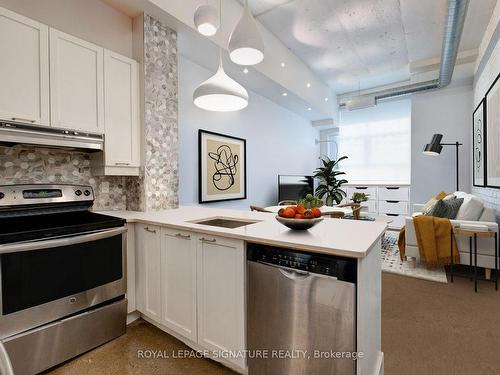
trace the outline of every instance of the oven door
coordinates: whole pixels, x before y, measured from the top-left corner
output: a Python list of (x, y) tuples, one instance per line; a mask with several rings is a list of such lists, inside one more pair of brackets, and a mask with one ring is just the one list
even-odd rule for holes
[(111, 229), (72, 236), (48, 239), (37, 241), (0, 245), (0, 339), (4, 338), (81, 311), (125, 294), (126, 290), (125, 260), (126, 248), (126, 227), (120, 227)]

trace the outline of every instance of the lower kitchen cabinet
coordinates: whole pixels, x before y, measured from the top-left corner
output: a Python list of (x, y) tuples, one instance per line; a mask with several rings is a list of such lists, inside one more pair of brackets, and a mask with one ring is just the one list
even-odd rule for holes
[(138, 310), (146, 316), (156, 321), (160, 321), (161, 315), (161, 238), (160, 227), (141, 224), (136, 224), (136, 249), (138, 256), (138, 276), (137, 300)]
[[(204, 235), (200, 235), (198, 241), (198, 344), (211, 350), (222, 351), (236, 351), (245, 349), (245, 254), (243, 241)], [(245, 359), (237, 357), (227, 359), (241, 368), (245, 367)]]
[(195, 342), (197, 341), (196, 312), (196, 240), (192, 234), (188, 232), (162, 228), (161, 261), (161, 286), (162, 312), (161, 323), (172, 330)]
[[(233, 353), (245, 349), (245, 253), (243, 241), (148, 225), (136, 224), (137, 278), (137, 309), (152, 322), (180, 338), (185, 337), (188, 345), (195, 344), (196, 349), (205, 349), (213, 351), (225, 351)], [(245, 369), (245, 358), (231, 357), (224, 360), (235, 367)]]

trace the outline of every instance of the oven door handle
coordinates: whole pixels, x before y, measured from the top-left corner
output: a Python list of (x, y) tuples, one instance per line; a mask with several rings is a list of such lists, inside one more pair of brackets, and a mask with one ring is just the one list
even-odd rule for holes
[(72, 245), (104, 239), (121, 234), (127, 231), (126, 226), (109, 230), (102, 231), (69, 237), (65, 237), (53, 239), (42, 240), (27, 242), (0, 245), (0, 254), (19, 252), (39, 250)]

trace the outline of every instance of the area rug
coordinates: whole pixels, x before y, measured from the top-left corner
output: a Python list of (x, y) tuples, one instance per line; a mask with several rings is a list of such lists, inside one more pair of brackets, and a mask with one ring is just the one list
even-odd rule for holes
[(428, 270), (424, 265), (420, 263), (414, 258), (410, 258), (409, 260), (402, 262), (400, 258), (398, 243), (397, 245), (399, 233), (394, 231), (387, 231), (382, 241), (382, 271), (385, 272), (397, 274), (405, 276), (443, 283), (447, 283), (446, 273), (443, 267), (432, 270)]

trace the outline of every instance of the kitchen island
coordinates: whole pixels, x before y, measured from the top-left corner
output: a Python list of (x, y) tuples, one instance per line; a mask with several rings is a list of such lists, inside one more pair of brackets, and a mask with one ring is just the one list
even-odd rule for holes
[(307, 231), (292, 231), (277, 222), (273, 214), (213, 208), (182, 207), (178, 209), (155, 212), (112, 211), (103, 213), (126, 219), (129, 227), (128, 240), (128, 284), (129, 313), (138, 312), (146, 320), (181, 340), (191, 347), (241, 373), (247, 373), (247, 361), (244, 354), (247, 349), (247, 244), (262, 245), (314, 254), (342, 257), (354, 261), (357, 267), (355, 294), (355, 350), (363, 355), (357, 361), (355, 373), (359, 375), (383, 374), (383, 355), (380, 342), (381, 332), (381, 239), (386, 229), (386, 224), (378, 222), (360, 222), (351, 220), (327, 219)]

